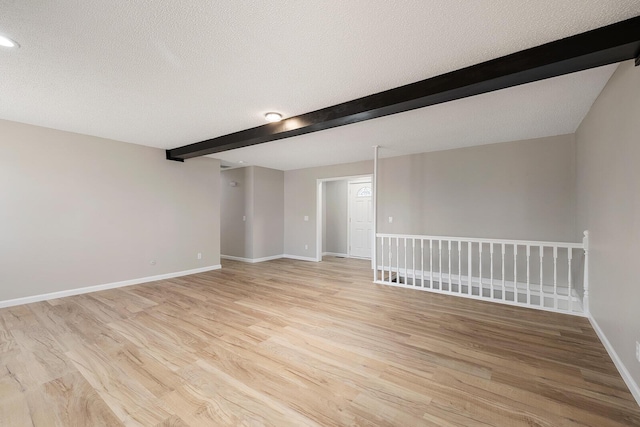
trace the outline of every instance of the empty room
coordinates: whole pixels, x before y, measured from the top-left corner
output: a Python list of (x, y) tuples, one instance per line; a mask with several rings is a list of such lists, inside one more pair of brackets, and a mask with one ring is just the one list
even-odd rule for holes
[(0, 1), (0, 426), (640, 426), (640, 121), (640, 4), (637, 0), (443, 1), (439, 0), (267, 1)]

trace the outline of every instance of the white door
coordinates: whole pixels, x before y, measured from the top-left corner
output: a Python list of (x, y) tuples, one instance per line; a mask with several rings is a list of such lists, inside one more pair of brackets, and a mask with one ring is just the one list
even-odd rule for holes
[(349, 182), (349, 201), (348, 205), (349, 219), (349, 256), (363, 258), (371, 258), (372, 244), (373, 221), (372, 187), (371, 182)]

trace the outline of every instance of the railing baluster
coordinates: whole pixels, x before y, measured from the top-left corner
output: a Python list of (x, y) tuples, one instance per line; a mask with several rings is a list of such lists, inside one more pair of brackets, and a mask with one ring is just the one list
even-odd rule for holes
[[(384, 281), (384, 237), (383, 237), (379, 240), (381, 240), (381, 276), (380, 280), (383, 281)], [(378, 277), (377, 274), (377, 266), (375, 266), (376, 270), (376, 277)], [(377, 242), (377, 236), (376, 238), (376, 244)]]
[(405, 275), (404, 284), (407, 285), (408, 283), (408, 277), (407, 260), (408, 256), (407, 255), (407, 241), (408, 239), (406, 237), (402, 240), (404, 240), (404, 269)]
[(544, 246), (540, 245), (539, 247), (540, 253), (540, 307), (544, 307), (545, 305), (544, 297), (543, 278), (543, 264), (544, 250)]
[(448, 239), (447, 243), (448, 253), (448, 272), (449, 286), (448, 291), (452, 293), (452, 284), (451, 265), (451, 249), (452, 241)]
[(382, 275), (382, 281), (384, 282), (386, 281), (385, 276), (386, 278), (385, 271), (385, 267), (384, 258), (385, 254), (384, 252), (386, 247), (384, 243), (385, 242), (385, 238), (383, 237), (381, 238), (382, 252), (382, 260), (383, 258), (381, 277)]
[(526, 245), (527, 266), (527, 283), (526, 287), (527, 293), (527, 305), (531, 305), (531, 299), (530, 278), (530, 249), (531, 249), (530, 245)]
[(482, 256), (483, 246), (482, 242), (479, 242), (479, 296), (481, 297), (485, 296), (483, 294), (483, 286), (482, 267)]
[(557, 283), (557, 260), (558, 250), (557, 246), (553, 246), (554, 266), (554, 309), (558, 309), (558, 302)]
[(582, 310), (585, 315), (590, 315), (590, 289), (589, 266), (589, 260), (590, 232), (587, 230), (585, 230), (583, 240), (584, 258), (583, 289), (582, 306)]
[(501, 244), (502, 254), (502, 300), (505, 301), (506, 299), (506, 292), (505, 271), (505, 244), (503, 243)]
[(472, 295), (472, 243), (470, 240), (467, 244), (468, 268), (468, 295)]
[(491, 285), (490, 291), (490, 295), (491, 299), (494, 299), (494, 277), (493, 273), (494, 267), (493, 262), (494, 244), (490, 242), (490, 287)]
[(413, 271), (412, 286), (417, 286), (416, 272), (415, 265), (415, 238), (412, 238), (412, 263)]
[(517, 257), (518, 245), (514, 243), (514, 296), (514, 302), (518, 302), (518, 284), (517, 279), (518, 281), (517, 270)]
[(437, 289), (442, 290), (443, 286), (442, 285), (443, 281), (442, 264), (442, 239), (438, 240), (438, 250), (439, 270), (439, 285)]
[(433, 259), (432, 255), (433, 249), (433, 240), (429, 238), (429, 247), (430, 253), (429, 251), (430, 259), (430, 289), (434, 289), (433, 280)]
[(424, 239), (421, 238), (420, 240), (421, 266), (421, 283), (423, 289), (424, 287), (424, 278), (425, 274), (424, 269)]
[(399, 237), (397, 237), (396, 240), (396, 283), (400, 285), (400, 262), (399, 243)]
[(392, 283), (392, 238), (390, 237), (388, 238), (389, 254), (389, 272), (388, 279), (389, 283)]
[(573, 306), (572, 283), (572, 249), (568, 247), (568, 304), (568, 309), (569, 313), (573, 313)]
[(458, 240), (457, 244), (458, 250), (458, 293), (460, 294), (462, 293), (462, 289), (461, 268), (461, 252), (462, 242)]

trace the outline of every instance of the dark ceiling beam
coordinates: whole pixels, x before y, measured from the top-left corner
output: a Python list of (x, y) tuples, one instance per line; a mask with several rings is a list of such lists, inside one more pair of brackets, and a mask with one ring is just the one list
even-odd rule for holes
[(286, 119), (280, 122), (267, 124), (166, 151), (167, 159), (180, 161), (191, 158), (240, 148), (359, 122), (519, 85), (636, 58), (640, 55), (640, 16), (505, 56), (424, 80)]

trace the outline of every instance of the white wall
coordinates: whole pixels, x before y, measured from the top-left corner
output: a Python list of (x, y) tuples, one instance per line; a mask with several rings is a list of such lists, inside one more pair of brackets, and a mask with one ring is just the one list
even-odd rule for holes
[[(0, 137), (3, 154), (0, 159), (0, 301), (193, 269), (219, 264), (219, 160), (199, 158), (180, 163), (166, 160), (164, 150), (0, 120)], [(197, 259), (197, 252), (204, 254), (202, 260)]]
[(633, 60), (621, 64), (601, 93), (577, 131), (577, 181), (579, 229), (586, 228), (590, 230), (590, 263), (591, 313), (635, 383), (635, 396), (640, 403), (640, 363), (635, 358), (635, 342), (640, 340), (640, 284), (637, 265), (640, 254), (640, 68), (634, 67)]

